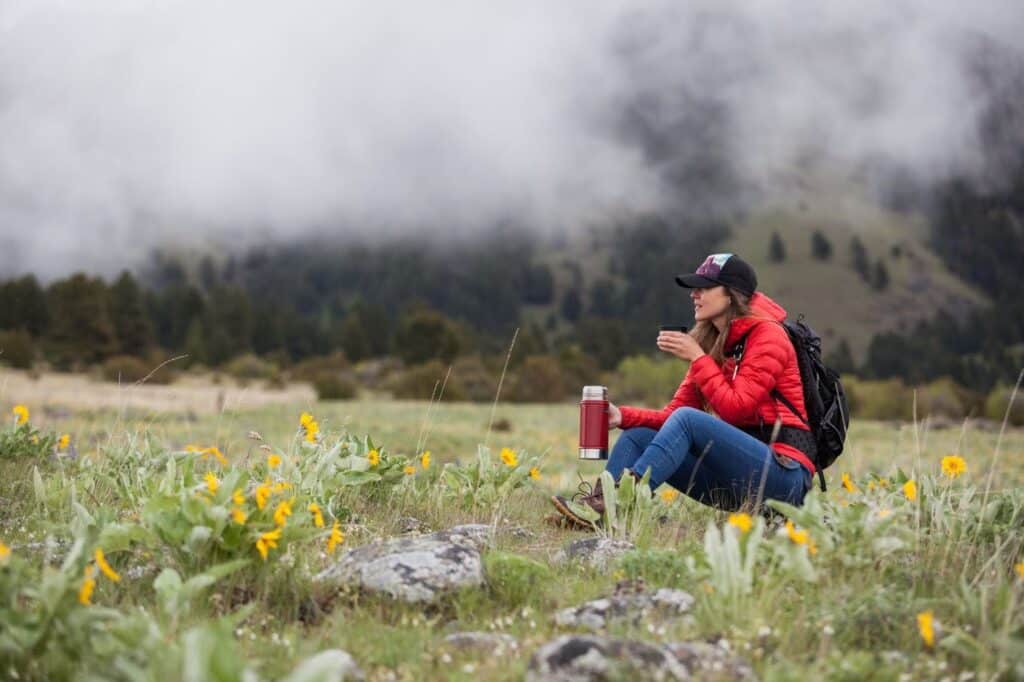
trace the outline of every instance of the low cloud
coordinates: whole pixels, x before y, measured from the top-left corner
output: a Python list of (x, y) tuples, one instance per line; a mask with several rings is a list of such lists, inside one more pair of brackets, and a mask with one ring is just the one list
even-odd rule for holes
[[(570, 230), (627, 210), (714, 216), (775, 192), (809, 164), (854, 173), (885, 166), (925, 184), (963, 173), (988, 182), (994, 172), (978, 135), (994, 90), (1018, 102), (1024, 11), (1016, 0), (994, 0), (966, 10), (962, 3), (914, 1), (818, 3), (778, 0), (687, 3), (607, 0), (419, 3), (307, 0), (289, 4), (258, 2), (7, 0), (0, 9), (0, 271), (57, 274), (80, 268), (108, 271), (134, 263), (157, 245), (230, 246), (327, 234), (344, 237), (410, 234), (424, 229), (457, 239), (500, 223), (544, 232)], [(979, 55), (999, 55), (984, 62), (988, 81), (978, 75)]]

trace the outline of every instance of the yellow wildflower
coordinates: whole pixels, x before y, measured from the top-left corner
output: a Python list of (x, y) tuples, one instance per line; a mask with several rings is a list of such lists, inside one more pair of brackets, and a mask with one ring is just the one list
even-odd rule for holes
[(333, 554), (336, 548), (344, 542), (344, 536), (340, 529), (340, 523), (336, 520), (333, 525), (330, 535), (327, 542), (327, 554)]
[(221, 466), (227, 466), (228, 461), (218, 447), (212, 446), (213, 447), (208, 447), (201, 450), (204, 459), (207, 459), (211, 454), (216, 459)]
[(239, 525), (244, 525), (247, 519), (247, 516), (244, 510), (239, 507), (234, 507), (231, 512), (232, 519)]
[(220, 485), (219, 480), (213, 472), (208, 472), (204, 477), (207, 488), (210, 493), (216, 493)]
[(670, 487), (666, 487), (660, 494), (661, 499), (665, 504), (669, 504), (673, 502), (678, 496), (678, 491)]
[(500, 452), (500, 457), (503, 463), (510, 468), (518, 466), (518, 461), (516, 453), (512, 449), (505, 447)]
[(279, 455), (275, 454), (268, 455), (267, 462), (269, 469), (274, 469), (281, 465), (282, 459)]
[(793, 542), (798, 545), (806, 545), (810, 554), (813, 555), (817, 553), (817, 549), (810, 537), (809, 531), (805, 529), (797, 529), (794, 525), (791, 520), (787, 520), (785, 527), (789, 538)]
[(12, 412), (16, 417), (16, 425), (20, 425), (24, 424), (29, 420), (30, 414), (29, 410), (24, 404), (18, 404), (13, 407)]
[(1024, 561), (1021, 561), (1014, 566), (1014, 570), (1017, 574), (1020, 579), (1024, 581)]
[(293, 499), (288, 501), (282, 500), (276, 507), (273, 515), (273, 519), (275, 523), (279, 528), (285, 526), (288, 516), (292, 515), (292, 502), (294, 502), (294, 497)]
[(0, 542), (0, 563), (6, 563), (9, 558), (11, 554), (11, 548), (1, 541)]
[(849, 473), (842, 473), (842, 485), (844, 489), (851, 493), (855, 493), (859, 491), (854, 483), (853, 483)]
[(185, 446), (185, 453), (195, 453), (202, 452), (203, 449), (198, 446), (194, 444), (189, 444)]
[(869, 492), (875, 490), (876, 486), (876, 482), (873, 480), (868, 481), (867, 489)]
[(279, 494), (291, 488), (292, 486), (291, 484), (285, 481), (277, 482), (273, 487), (272, 492), (275, 494)]
[(416, 468), (411, 465), (407, 465), (403, 467), (403, 472), (407, 475), (412, 475), (416, 473)]
[(97, 547), (94, 553), (94, 558), (97, 565), (105, 576), (113, 582), (120, 582), (120, 576), (112, 568), (106, 560), (103, 552), (101, 548)]
[(529, 477), (533, 480), (541, 480), (541, 475), (540, 470), (536, 467), (532, 467), (529, 471)]
[(92, 604), (91, 598), (96, 584), (95, 577), (95, 567), (90, 564), (85, 569), (84, 574), (84, 578), (79, 590), (78, 599), (81, 604), (87, 606)]
[(887, 508), (882, 508), (877, 511), (877, 517), (880, 519), (884, 519), (888, 517), (892, 514), (892, 510)]
[(912, 479), (907, 481), (902, 485), (902, 490), (907, 500), (912, 502), (916, 500), (917, 496), (917, 489), (916, 482)]
[(955, 479), (967, 471), (967, 466), (965, 460), (957, 455), (948, 455), (941, 460), (941, 468), (944, 475), (951, 479)]
[(738, 528), (743, 535), (751, 530), (753, 523), (753, 519), (749, 514), (741, 512), (730, 514), (728, 520), (729, 525)]
[(431, 459), (431, 451), (424, 451), (420, 457), (420, 463), (421, 467), (425, 470), (429, 468), (430, 463)]
[(38, 435), (34, 434), (30, 437), (30, 442), (33, 444), (38, 445), (39, 441), (39, 439)]
[(305, 440), (311, 443), (315, 443), (317, 434), (319, 433), (319, 428), (318, 424), (310, 413), (304, 412), (300, 417), (300, 424), (305, 432)]
[(264, 509), (271, 494), (270, 486), (265, 483), (256, 488), (255, 494), (255, 498), (258, 509), (260, 510)]
[(70, 443), (70, 435), (65, 433), (58, 439), (57, 444), (57, 449), (60, 451), (66, 450)]
[(934, 646), (934, 618), (931, 609), (917, 614), (917, 623), (920, 636), (928, 647)]
[(370, 467), (377, 467), (380, 463), (380, 455), (378, 449), (371, 449), (367, 455)]
[(281, 537), (281, 530), (278, 528), (273, 531), (262, 533), (256, 543), (256, 548), (265, 562), (270, 548), (277, 548), (277, 542)]
[(232, 496), (232, 500), (235, 505), (241, 506), (245, 504), (245, 498), (242, 489), (234, 489)]
[(319, 506), (315, 503), (311, 503), (308, 507), (308, 511), (312, 512), (314, 519), (314, 525), (318, 528), (323, 528), (325, 524), (324, 523), (322, 512)]

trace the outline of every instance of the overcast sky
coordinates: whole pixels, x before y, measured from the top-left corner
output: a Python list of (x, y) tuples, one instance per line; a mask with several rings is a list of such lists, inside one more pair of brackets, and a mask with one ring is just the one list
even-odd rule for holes
[(922, 0), (791, 1), (519, 0), (420, 2), (309, 0), (290, 2), (95, 0), (1, 0), (0, 5), (0, 270), (61, 274), (80, 267), (110, 271), (162, 243), (235, 244), (266, 238), (289, 239), (311, 234), (401, 234), (428, 226), (462, 234), (507, 221), (538, 229), (573, 228), (622, 210), (723, 210), (735, 199), (700, 181), (705, 155), (726, 159), (732, 187), (770, 194), (777, 181), (810, 157), (851, 169), (882, 160), (927, 183), (954, 174), (982, 175), (977, 120), (987, 103), (970, 66), (980, 46), (992, 46), (1011, 67), (1023, 55), (1024, 5), (1020, 0), (952, 1)]

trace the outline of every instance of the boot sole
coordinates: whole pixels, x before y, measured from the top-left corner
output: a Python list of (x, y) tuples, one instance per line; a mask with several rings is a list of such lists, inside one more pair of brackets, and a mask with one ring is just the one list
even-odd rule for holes
[(571, 527), (581, 530), (598, 530), (598, 525), (577, 515), (566, 505), (561, 497), (552, 495), (549, 499), (557, 511), (569, 522)]

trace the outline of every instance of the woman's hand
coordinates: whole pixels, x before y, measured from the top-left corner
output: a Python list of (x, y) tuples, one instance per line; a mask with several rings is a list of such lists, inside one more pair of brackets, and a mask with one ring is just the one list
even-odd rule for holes
[(696, 340), (688, 334), (679, 332), (667, 331), (661, 331), (657, 339), (657, 345), (660, 350), (671, 354), (682, 360), (692, 362), (705, 354)]
[(615, 405), (609, 401), (608, 411), (609, 417), (608, 426), (609, 430), (616, 428), (620, 426), (622, 417), (620, 409)]

